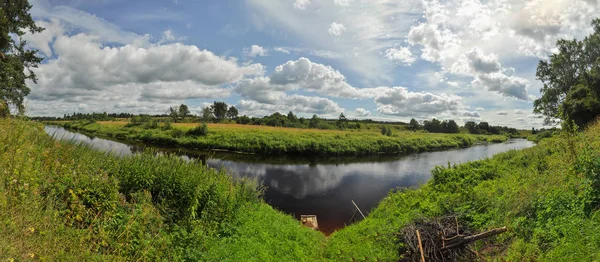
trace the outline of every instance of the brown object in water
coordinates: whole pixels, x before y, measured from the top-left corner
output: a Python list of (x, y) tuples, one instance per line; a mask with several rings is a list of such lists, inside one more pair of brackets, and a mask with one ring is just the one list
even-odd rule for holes
[(318, 230), (318, 224), (316, 215), (301, 215), (301, 223), (305, 226), (313, 229)]

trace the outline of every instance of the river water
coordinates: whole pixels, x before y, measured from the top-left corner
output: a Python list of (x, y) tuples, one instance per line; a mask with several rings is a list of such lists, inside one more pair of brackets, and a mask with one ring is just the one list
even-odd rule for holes
[[(337, 157), (313, 157), (267, 156), (180, 150), (160, 148), (158, 150), (175, 153), (186, 159), (194, 159), (199, 158), (209, 166), (215, 168), (225, 168), (233, 177), (247, 177), (257, 179), (266, 187), (264, 195), (265, 201), (275, 208), (298, 218), (302, 215), (317, 215), (320, 230), (328, 234), (362, 218), (351, 203), (352, 199), (366, 215), (393, 189), (417, 187), (430, 179), (431, 175), (430, 170), (437, 166), (483, 159), (508, 150), (532, 147), (533, 143), (524, 139), (512, 139), (504, 143), (480, 145), (462, 149), (412, 154), (403, 156)], [(45, 131), (56, 138), (88, 144), (97, 149), (112, 152), (117, 155), (127, 155), (143, 151), (145, 146), (138, 144), (128, 144), (72, 132), (61, 127), (46, 126)]]

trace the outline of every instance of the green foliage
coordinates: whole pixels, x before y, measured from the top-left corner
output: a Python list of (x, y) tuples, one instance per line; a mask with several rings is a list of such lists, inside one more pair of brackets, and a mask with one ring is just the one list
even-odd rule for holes
[(239, 113), (237, 109), (233, 106), (230, 106), (226, 114), (226, 117), (230, 119), (235, 119), (237, 118)]
[(317, 128), (317, 127), (322, 120), (320, 118), (319, 119), (317, 115), (313, 115), (309, 121), (308, 127), (309, 126), (311, 128)]
[(418, 121), (413, 118), (410, 121), (408, 129), (414, 131), (423, 129), (422, 128), (422, 127), (419, 123)]
[(534, 101), (534, 112), (546, 116), (545, 123), (551, 123), (557, 119), (564, 120), (568, 119), (575, 120), (579, 126), (584, 126), (595, 118), (600, 112), (599, 100), (600, 96), (600, 60), (600, 19), (596, 19), (592, 21), (594, 32), (580, 41), (575, 39), (571, 40), (561, 39), (556, 42), (558, 52), (551, 54), (548, 60), (541, 60), (537, 68), (536, 77), (544, 84), (540, 91), (541, 97)]
[(10, 110), (8, 104), (4, 100), (0, 99), (0, 118), (2, 118), (10, 116)]
[[(588, 126), (586, 133), (567, 132), (541, 141), (538, 146), (520, 151), (509, 151), (484, 160), (436, 168), (432, 172), (432, 180), (418, 189), (407, 189), (391, 193), (363, 220), (334, 233), (327, 239), (318, 232), (304, 228), (294, 218), (279, 213), (261, 201), (255, 182), (235, 180), (225, 173), (171, 156), (156, 156), (148, 154), (117, 158), (80, 146), (52, 141), (36, 124), (0, 119), (0, 240), (0, 251), (7, 259), (24, 257), (31, 253), (43, 260), (141, 260), (244, 261), (250, 260), (311, 261), (398, 261), (400, 242), (396, 235), (402, 226), (420, 218), (459, 214), (459, 222), (477, 231), (504, 226), (508, 227), (508, 232), (472, 246), (486, 259), (512, 261), (532, 260), (549, 261), (594, 261), (600, 258), (600, 235), (596, 232), (600, 224), (600, 142), (600, 124)], [(373, 141), (395, 141), (396, 137), (379, 136), (376, 132), (299, 130), (324, 140), (353, 141), (345, 135), (357, 133), (359, 140), (376, 137), (365, 144), (385, 143)], [(281, 136), (269, 132), (264, 138), (255, 132), (247, 133), (258, 139), (269, 138), (273, 141), (299, 135), (277, 129)], [(76, 127), (97, 131), (116, 130), (97, 123), (85, 125), (77, 121)], [(443, 137), (467, 139), (473, 135), (424, 134), (439, 139)], [(162, 131), (157, 129), (143, 132), (159, 136)], [(217, 140), (209, 135), (197, 139)], [(222, 133), (219, 143), (227, 143)], [(231, 134), (245, 135), (236, 129)], [(423, 136), (413, 138), (425, 142)], [(415, 136), (423, 133), (405, 132)], [(141, 130), (138, 126), (126, 130)], [(170, 132), (181, 129), (175, 126)]]
[(320, 258), (323, 235), (300, 225), (298, 221), (271, 208), (260, 199), (261, 192), (254, 181), (235, 180), (223, 171), (219, 171), (172, 156), (157, 156), (151, 152), (133, 156), (115, 157), (80, 145), (56, 142), (45, 134), (41, 126), (21, 121), (0, 120), (0, 240), (0, 258), (10, 260), (32, 259), (46, 261), (234, 261), (262, 260), (314, 261)]
[[(211, 132), (201, 135), (204, 131), (202, 126), (188, 124), (174, 125), (173, 130), (150, 129), (146, 130), (136, 126), (105, 123), (84, 126), (74, 122), (54, 122), (69, 128), (83, 131), (88, 134), (142, 142), (158, 145), (194, 149), (218, 149), (242, 152), (268, 154), (345, 155), (368, 155), (385, 153), (390, 154), (403, 154), (453, 148), (469, 147), (479, 141), (494, 142), (494, 143), (506, 141), (509, 137), (502, 135), (497, 136), (460, 134), (441, 134), (419, 133), (398, 130), (398, 126), (386, 125), (376, 125), (378, 130), (371, 130), (367, 127), (359, 130), (350, 130), (351, 122), (346, 130), (332, 130), (336, 127), (322, 121), (318, 127), (324, 130), (253, 127), (247, 127), (239, 125), (217, 124), (210, 126)], [(192, 128), (200, 130), (200, 135), (181, 135)], [(386, 127), (386, 136), (377, 135), (381, 127)]]
[(403, 243), (391, 241), (402, 226), (422, 217), (432, 217), (459, 214), (459, 222), (476, 231), (481, 231), (504, 226), (508, 226), (508, 232), (473, 246), (480, 254), (491, 261), (594, 261), (600, 257), (600, 236), (596, 229), (600, 224), (600, 158), (600, 139), (597, 135), (600, 131), (600, 123), (589, 127), (585, 133), (572, 133), (568, 136), (562, 135), (543, 140), (536, 147), (519, 151), (509, 151), (484, 160), (446, 167), (436, 167), (432, 172), (432, 181), (418, 189), (409, 189), (389, 194), (366, 219), (332, 235), (325, 249), (325, 257), (341, 260), (363, 259), (368, 260), (398, 260), (397, 251)]
[[(595, 119), (600, 113), (600, 98), (598, 92), (591, 89), (586, 85), (580, 84), (575, 86), (569, 91), (565, 100), (562, 105), (565, 114), (579, 126), (583, 127), (589, 122)], [(600, 79), (598, 79), (599, 86), (593, 87), (597, 90), (600, 89)]]
[(171, 131), (170, 135), (175, 138), (179, 138), (183, 137), (186, 133), (186, 132), (182, 130), (177, 128), (173, 128)]
[(171, 130), (173, 128), (172, 125), (171, 121), (165, 121), (162, 127), (160, 128), (163, 130)]
[[(39, 33), (45, 29), (36, 25), (29, 13), (31, 6), (26, 0), (21, 1), (4, 1), (0, 2), (0, 98), (1, 104), (9, 103), (15, 106), (21, 115), (24, 111), (23, 98), (28, 95), (30, 91), (26, 84), (26, 80), (30, 80), (36, 83), (37, 79), (31, 68), (35, 68), (43, 59), (37, 56), (37, 50), (26, 48), (27, 44), (23, 37), (27, 30), (31, 33)], [(8, 112), (5, 107), (1, 114), (5, 114)]]
[(225, 119), (226, 115), (228, 111), (228, 107), (226, 103), (224, 102), (217, 102), (215, 101), (210, 107), (212, 113), (217, 120), (221, 120)]
[(340, 117), (339, 115), (337, 122), (336, 120), (336, 125), (338, 128), (343, 130), (344, 129), (348, 127), (348, 121), (344, 114), (342, 113), (340, 113)]
[(191, 136), (196, 136), (194, 137), (201, 136), (206, 136), (208, 133), (208, 127), (206, 123), (202, 123), (202, 124), (187, 131), (186, 134), (186, 135)]
[[(459, 133), (459, 127), (457, 123), (453, 120), (448, 120), (440, 121), (434, 118), (430, 121), (424, 121), (423, 128), (429, 132), (436, 133)], [(414, 130), (418, 130), (419, 126), (418, 127), (418, 122), (414, 121), (414, 123), (411, 119), (411, 124), (409, 124), (410, 128)]]
[(183, 119), (190, 114), (190, 112), (188, 106), (184, 104), (181, 104), (178, 109), (178, 115)]
[(391, 128), (387, 126), (383, 126), (381, 129), (381, 134), (387, 136), (392, 136), (392, 132)]

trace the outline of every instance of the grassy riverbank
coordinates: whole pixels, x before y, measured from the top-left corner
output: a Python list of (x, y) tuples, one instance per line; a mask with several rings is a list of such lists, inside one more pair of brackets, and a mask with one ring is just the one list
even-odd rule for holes
[(433, 179), (419, 189), (392, 193), (363, 221), (332, 234), (325, 249), (325, 257), (346, 260), (357, 257), (373, 260), (394, 261), (397, 257), (401, 245), (397, 234), (402, 226), (421, 218), (429, 218), (455, 214), (463, 224), (475, 231), (480, 231), (507, 226), (508, 232), (476, 245), (475, 249), (486, 258), (503, 261), (600, 261), (600, 162), (600, 123), (595, 123), (584, 133), (569, 135), (564, 134), (542, 140), (538, 146), (524, 150), (506, 152), (489, 159), (448, 167), (438, 167), (432, 171)]
[(235, 181), (226, 174), (172, 157), (145, 155), (118, 158), (81, 146), (55, 141), (45, 134), (39, 124), (14, 120), (0, 120), (0, 260), (38, 258), (44, 260), (93, 260), (130, 261), (134, 260), (271, 261), (397, 261), (402, 244), (397, 235), (403, 226), (419, 218), (457, 214), (461, 223), (476, 232), (507, 225), (508, 232), (475, 245), (474, 249), (487, 258), (512, 261), (530, 260), (549, 261), (592, 261), (600, 259), (600, 165), (600, 124), (593, 125), (584, 133), (573, 135), (557, 135), (543, 140), (534, 148), (503, 153), (489, 159), (448, 167), (436, 167), (431, 181), (418, 189), (391, 193), (362, 221), (336, 232), (327, 238), (320, 233), (303, 227), (292, 217), (274, 210), (260, 199), (260, 192), (252, 181)]
[(34, 258), (52, 261), (98, 260), (107, 261), (163, 260), (244, 261), (251, 259), (264, 261), (276, 258), (289, 261), (315, 260), (322, 256), (320, 246), (325, 237), (320, 233), (303, 227), (292, 217), (274, 210), (262, 201), (253, 181), (234, 181), (225, 173), (206, 168), (196, 163), (187, 163), (175, 157), (146, 155), (118, 158), (81, 146), (55, 141), (44, 133), (42, 125), (14, 120), (0, 120), (0, 230), (0, 260), (14, 259), (18, 261)]
[(172, 124), (168, 128), (163, 125), (147, 126), (127, 126), (127, 122), (116, 122), (108, 121), (102, 122), (75, 121), (71, 122), (52, 122), (55, 124), (82, 131), (94, 135), (147, 143), (160, 146), (178, 147), (192, 149), (215, 149), (262, 154), (321, 155), (363, 155), (386, 154), (404, 154), (417, 152), (432, 151), (454, 148), (467, 147), (479, 142), (505, 142), (509, 137), (502, 135), (444, 134), (436, 133), (426, 133), (395, 130), (391, 136), (382, 135), (379, 128), (343, 131), (339, 130), (328, 130), (285, 128), (231, 124), (208, 124), (208, 133), (204, 136), (191, 136), (185, 134), (191, 129), (200, 125), (195, 123)]

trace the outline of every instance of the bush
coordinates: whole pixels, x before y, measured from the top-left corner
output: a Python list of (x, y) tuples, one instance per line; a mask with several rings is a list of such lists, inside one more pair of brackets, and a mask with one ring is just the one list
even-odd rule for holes
[(145, 122), (143, 126), (144, 129), (153, 129), (158, 128), (158, 122), (154, 120), (150, 120), (146, 122)]
[(389, 136), (393, 135), (392, 134), (392, 129), (389, 127), (383, 126), (381, 130), (382, 135)]
[(172, 129), (171, 134), (173, 137), (178, 138), (182, 137), (186, 134), (185, 133), (183, 130), (179, 129), (174, 128), (176, 129)]
[(208, 133), (208, 128), (206, 123), (203, 123), (202, 125), (195, 127), (187, 131), (186, 135), (191, 136), (206, 136)]
[(165, 120), (163, 127), (162, 125), (162, 130), (171, 130), (172, 128), (172, 126), (171, 121), (167, 120), (166, 122)]
[(10, 113), (8, 105), (5, 101), (1, 100), (0, 101), (0, 118), (7, 117), (11, 114)]

